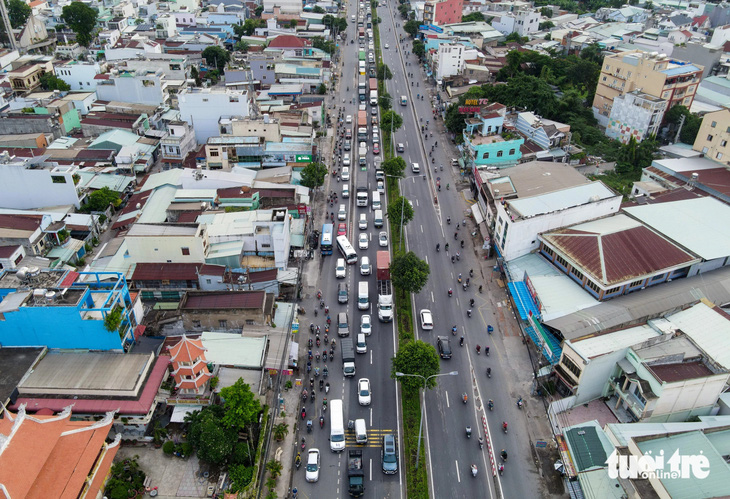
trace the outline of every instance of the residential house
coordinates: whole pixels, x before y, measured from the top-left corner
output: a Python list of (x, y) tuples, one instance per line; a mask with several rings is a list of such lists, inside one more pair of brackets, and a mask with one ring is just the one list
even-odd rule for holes
[(14, 35), (16, 39), (16, 44), (17, 48), (24, 52), (41, 49), (56, 44), (55, 37), (49, 40), (48, 35), (44, 21), (38, 16), (31, 14), (27, 19), (22, 27), (14, 31)]
[[(137, 321), (132, 310), (133, 305), (124, 276), (117, 273), (107, 273), (42, 270), (32, 267), (6, 271), (0, 277), (0, 306), (4, 319), (0, 325), (0, 342), (4, 346), (44, 346), (61, 349), (114, 350), (127, 350), (135, 340), (133, 334)], [(60, 326), (65, 330), (64, 334), (57, 334)]]
[(644, 93), (667, 101), (667, 110), (676, 105), (691, 106), (704, 68), (689, 62), (674, 60), (656, 53), (648, 54), (637, 50), (612, 55), (605, 57), (593, 103), (593, 111), (601, 126), (607, 126), (613, 103), (615, 97), (639, 89)]
[(515, 13), (511, 12), (503, 14), (491, 22), (492, 26), (498, 31), (504, 35), (508, 35), (516, 31), (521, 36), (527, 36), (538, 31), (541, 15), (533, 10), (520, 10)]
[(6, 152), (0, 155), (0, 176), (3, 180), (0, 184), (0, 208), (27, 209), (36, 209), (46, 207), (71, 205), (77, 208), (81, 207), (80, 198), (74, 177), (77, 168), (60, 167), (50, 169), (38, 168), (36, 164), (23, 160), (18, 160)]
[(180, 302), (178, 309), (182, 315), (184, 328), (188, 331), (241, 331), (250, 328), (257, 331), (263, 326), (269, 324), (273, 315), (274, 295), (261, 290), (254, 291), (220, 291), (204, 292), (200, 291), (188, 292)]
[(460, 74), (464, 71), (465, 63), (464, 53), (466, 48), (463, 44), (457, 43), (444, 43), (439, 44), (437, 54), (434, 61), (434, 76), (437, 81), (441, 81), (447, 78)]
[(643, 9), (642, 8), (630, 5), (626, 5), (620, 8), (606, 7), (599, 8), (593, 16), (596, 20), (601, 21), (628, 23), (645, 23), (649, 18), (651, 14), (651, 10)]
[(657, 135), (666, 109), (667, 101), (642, 92), (637, 89), (614, 98), (606, 133), (608, 137), (619, 140), (626, 145), (632, 136), (638, 143), (650, 136)]
[(141, 70), (128, 71), (116, 69), (112, 69), (110, 73), (96, 75), (97, 85), (96, 90), (99, 100), (138, 103), (157, 106), (163, 106), (168, 103), (170, 97), (168, 91), (168, 82), (161, 68), (155, 71)]
[(722, 109), (705, 115), (701, 123), (700, 129), (695, 139), (693, 149), (700, 152), (710, 159), (726, 165), (730, 165), (730, 147), (728, 147), (728, 140), (730, 140), (730, 110), (726, 109)]
[[(150, 54), (162, 54), (162, 45), (156, 41), (152, 41), (144, 37), (137, 37), (128, 38), (121, 38), (112, 46), (108, 46), (105, 50), (104, 56), (107, 61), (113, 61), (133, 59), (139, 55)], [(110, 37), (110, 42), (113, 37)]]
[(723, 47), (730, 39), (730, 24), (726, 24), (728, 25), (718, 26), (713, 32), (712, 37), (710, 40), (710, 44), (714, 46)]
[(20, 263), (26, 255), (26, 249), (21, 245), (8, 245), (6, 246), (0, 246), (0, 271), (8, 269), (17, 269)]
[(98, 62), (82, 62), (73, 60), (61, 65), (56, 66), (55, 70), (56, 76), (64, 81), (75, 91), (95, 91), (97, 86), (96, 76), (101, 73), (101, 67)]
[(570, 126), (540, 117), (530, 112), (520, 112), (517, 116), (515, 126), (519, 132), (541, 147), (544, 151), (560, 147), (570, 131)]
[(488, 106), (484, 106), (474, 113), (474, 117), (466, 119), (466, 127), (463, 133), (466, 150), (475, 167), (486, 166), (502, 167), (511, 166), (519, 162), (522, 155), (520, 148), (526, 140), (515, 132), (504, 129), (504, 116), (505, 106), (495, 103)]
[(15, 414), (6, 409), (0, 422), (0, 439), (5, 443), (0, 449), (0, 485), (7, 497), (62, 497), (67, 494), (77, 497), (95, 497), (101, 494), (115, 455), (120, 446), (121, 434), (107, 443), (113, 420), (113, 410), (104, 415), (97, 421), (80, 422), (72, 419), (72, 408), (75, 404), (71, 401), (59, 414), (29, 415), (26, 406), (21, 406)]
[(133, 263), (147, 262), (190, 263), (199, 263), (205, 261), (209, 251), (208, 233), (205, 225), (192, 224), (164, 225), (135, 223), (129, 230), (125, 238), (127, 248), (125, 258), (129, 258)]
[(219, 122), (222, 117), (248, 117), (250, 113), (248, 92), (239, 90), (225, 90), (209, 88), (187, 88), (178, 95), (178, 99), (180, 111), (180, 118), (193, 126), (197, 143), (204, 144), (210, 137), (219, 135)]
[(166, 166), (171, 167), (182, 168), (185, 160), (191, 152), (195, 151), (197, 146), (195, 138), (195, 133), (190, 124), (185, 121), (172, 121), (167, 124), (167, 132), (160, 141), (162, 161)]
[(424, 5), (423, 14), (423, 24), (428, 24), (441, 26), (449, 24), (460, 23), (462, 18), (464, 0), (427, 0)]
[(664, 29), (668, 31), (675, 30), (687, 30), (691, 29), (693, 19), (685, 14), (678, 14), (667, 18), (659, 23), (659, 27)]
[[(8, 78), (13, 92), (20, 95), (24, 95), (34, 90), (40, 86), (40, 77), (47, 72), (53, 73), (53, 64), (49, 61), (44, 63), (40, 62), (26, 62), (19, 58), (13, 65), (13, 69), (8, 72)], [(21, 60), (25, 63), (20, 64)]]
[(693, 34), (688, 30), (673, 30), (668, 32), (668, 40), (675, 45), (683, 45), (692, 38)]

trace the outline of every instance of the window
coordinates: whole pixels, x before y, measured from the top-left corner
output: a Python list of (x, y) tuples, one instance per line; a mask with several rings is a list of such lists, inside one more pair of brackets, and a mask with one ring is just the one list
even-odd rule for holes
[(210, 150), (210, 156), (214, 157), (218, 157), (219, 155), (219, 151), (217, 150)]
[(245, 321), (246, 325), (255, 325), (255, 321), (250, 319), (248, 319)]
[(581, 369), (568, 357), (564, 355), (561, 360), (561, 364), (570, 372), (575, 375), (576, 379), (580, 378), (581, 373)]
[(606, 68), (606, 71), (610, 70), (610, 65), (606, 65), (605, 70)]
[(489, 152), (484, 152), (482, 158), (484, 159), (488, 159), (489, 157)]
[(587, 282), (587, 286), (598, 294), (600, 294), (601, 291), (597, 284), (592, 281), (588, 280)]
[(572, 267), (570, 271), (571, 275), (572, 274), (580, 280), (582, 280), (584, 276), (583, 275), (581, 272), (574, 267)]
[(548, 255), (553, 256), (554, 254), (553, 250), (550, 248), (546, 246), (543, 246), (542, 251)]
[(188, 256), (190, 255), (190, 251), (189, 247), (181, 247), (182, 255)]
[(708, 151), (708, 147), (703, 147), (702, 152), (704, 154), (706, 154)]
[(219, 319), (219, 327), (222, 328), (227, 328), (227, 320), (225, 320), (221, 319), (220, 321)]
[(620, 289), (620, 287), (616, 287), (606, 290), (605, 293), (607, 295), (617, 293)]
[(497, 157), (502, 157), (503, 155), (503, 150), (502, 152), (501, 150), (497, 152)]
[(721, 147), (725, 147), (727, 145), (727, 141), (726, 140), (722, 140), (721, 143)]
[(711, 123), (711, 127), (714, 128), (716, 127), (717, 123), (716, 121), (712, 121)]
[(514, 149), (510, 149), (509, 154), (511, 156), (515, 154), (515, 149), (513, 148)]
[(723, 155), (723, 154), (718, 152), (716, 155), (716, 159), (722, 159)]
[(561, 265), (566, 268), (568, 267), (568, 263), (564, 258), (559, 255), (556, 256), (556, 261)]
[(631, 283), (630, 283), (629, 287), (635, 287), (639, 286), (643, 284), (643, 278), (642, 280), (638, 280)]
[(710, 142), (711, 142), (713, 137), (712, 135), (708, 135), (707, 137), (707, 141)]
[(201, 321), (199, 320), (193, 320), (192, 323), (192, 327), (195, 328), (201, 328)]

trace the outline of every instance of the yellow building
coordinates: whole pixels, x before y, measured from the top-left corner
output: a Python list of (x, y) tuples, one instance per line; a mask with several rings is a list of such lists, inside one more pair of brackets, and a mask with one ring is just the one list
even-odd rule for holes
[(674, 60), (662, 54), (641, 52), (637, 50), (608, 56), (604, 58), (593, 104), (594, 115), (602, 126), (606, 127), (612, 110), (614, 98), (635, 90), (667, 101), (667, 111), (676, 104), (690, 108), (700, 81), (704, 67), (692, 63)]
[(702, 153), (709, 159), (726, 164), (730, 164), (730, 147), (727, 146), (730, 139), (730, 111), (726, 109), (706, 114), (703, 119), (702, 123), (694, 143), (693, 149)]

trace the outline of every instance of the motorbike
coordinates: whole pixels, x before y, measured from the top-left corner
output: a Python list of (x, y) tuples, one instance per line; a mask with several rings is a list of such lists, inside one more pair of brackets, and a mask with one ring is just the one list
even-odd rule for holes
[(523, 405), (523, 398), (522, 400), (521, 396), (517, 402), (517, 405), (519, 409), (522, 409)]
[(467, 404), (468, 398), (467, 394), (465, 392), (462, 397), (463, 403), (466, 404)]
[(477, 470), (477, 466), (474, 464), (472, 464), (471, 467), (471, 473), (473, 477), (476, 477), (478, 472)]
[(323, 356), (323, 360), (325, 363), (328, 359), (328, 355), (327, 350), (325, 350), (322, 355)]
[(503, 430), (506, 435), (508, 431), (508, 426), (506, 422), (503, 422)]
[(482, 437), (479, 437), (479, 445), (481, 451), (483, 449), (484, 441)]
[(323, 370), (323, 377), (326, 378), (328, 377), (328, 369), (326, 365)]
[(308, 392), (305, 388), (302, 393), (302, 398), (303, 402), (306, 402), (307, 399), (309, 394), (308, 393)]
[(319, 420), (320, 428), (322, 429), (324, 426), (325, 420), (324, 416), (320, 416)]
[(471, 436), (472, 430), (470, 426), (467, 426), (466, 429), (466, 434), (467, 438), (470, 438)]
[(328, 393), (329, 392), (330, 386), (329, 382), (327, 382), (325, 386), (325, 393)]
[(318, 335), (315, 340), (316, 342), (316, 346), (320, 348), (321, 340)]
[(313, 390), (310, 395), (310, 398), (313, 403), (315, 399), (315, 393)]
[(448, 292), (448, 296), (451, 297), (452, 297), (453, 293), (452, 289), (449, 289)]
[(440, 244), (437, 244), (436, 249), (437, 252), (441, 251), (440, 250)]
[(320, 378), (319, 385), (319, 390), (322, 391), (323, 391), (324, 387), (324, 381), (321, 379)]
[(315, 367), (314, 371), (314, 375), (315, 377), (319, 377), (320, 371), (319, 367)]
[(313, 346), (313, 340), (310, 338), (309, 337), (308, 343), (308, 347), (311, 349)]
[[(488, 325), (487, 330), (488, 334), (492, 334), (493, 330), (493, 326), (492, 325)], [(480, 286), (480, 290), (481, 292), (481, 288)]]
[(324, 398), (323, 403), (322, 412), (326, 412), (327, 408), (327, 400), (328, 399)]
[(460, 346), (463, 347), (464, 343), (464, 337), (462, 336), (460, 340)]
[(304, 450), (306, 446), (306, 442), (304, 437), (302, 437), (301, 442), (301, 449)]
[(303, 421), (306, 417), (306, 409), (303, 407), (301, 411), (301, 418)]
[(458, 276), (458, 283), (462, 283), (462, 276), (460, 273)]
[(481, 347), (480, 345), (476, 345), (476, 351), (478, 355), (481, 353)]
[(507, 452), (503, 449), (500, 454), (503, 461), (506, 461), (508, 456), (507, 457)]
[(494, 404), (492, 400), (489, 400), (488, 405), (489, 410), (492, 411), (494, 406)]
[(298, 470), (301, 465), (301, 454), (298, 452), (295, 458), (295, 466)]
[[(452, 327), (452, 335), (454, 335), (455, 336), (457, 332), (457, 326), (455, 325), (453, 326)], [(462, 342), (463, 344), (463, 341)]]
[[(472, 314), (472, 310), (470, 309), (468, 309), (467, 312), (468, 317), (470, 318)], [(466, 285), (465, 283), (464, 288), (466, 291)]]
[(312, 432), (312, 428), (313, 424), (311, 419), (307, 421), (307, 433), (311, 433)]

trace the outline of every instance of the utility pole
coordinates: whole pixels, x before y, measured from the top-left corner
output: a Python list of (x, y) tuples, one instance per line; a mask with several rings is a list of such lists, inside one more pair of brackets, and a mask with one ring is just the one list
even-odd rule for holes
[(675, 138), (675, 143), (680, 142), (680, 134), (684, 123), (686, 118), (686, 114), (685, 116), (684, 114), (680, 116), (680, 119), (677, 131)]
[(2, 19), (11, 49), (14, 50), (18, 50), (17, 42), (14, 35), (10, 21), (8, 16), (7, 9), (5, 2), (0, 1), (0, 15)]

